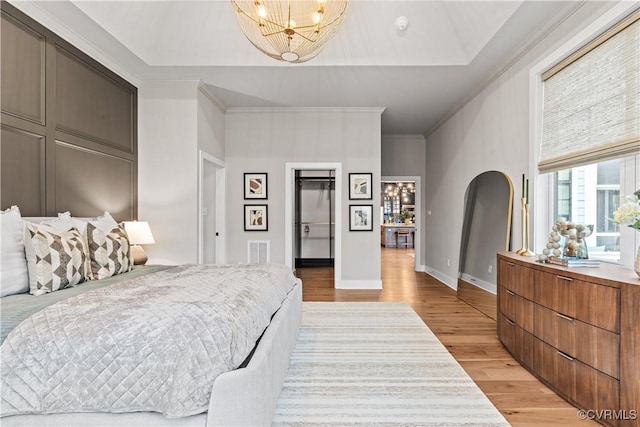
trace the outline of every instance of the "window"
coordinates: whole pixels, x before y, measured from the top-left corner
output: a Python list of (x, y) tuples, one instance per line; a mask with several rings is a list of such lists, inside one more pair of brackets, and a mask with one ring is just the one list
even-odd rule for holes
[[(553, 173), (554, 199), (552, 204), (555, 215), (550, 220), (554, 222), (555, 218), (562, 217), (568, 220), (594, 226), (593, 234), (586, 239), (590, 258), (594, 258), (614, 262), (621, 262), (621, 249), (628, 247), (631, 252), (635, 247), (635, 233), (629, 233), (621, 232), (620, 227), (611, 221), (614, 212), (620, 205), (621, 195), (629, 195), (637, 190), (634, 186), (635, 178), (640, 172), (638, 165), (640, 161), (640, 156), (630, 156), (626, 158), (610, 160), (563, 170)], [(626, 182), (628, 188), (622, 188)]]
[(555, 215), (553, 216), (556, 218), (562, 217), (568, 220), (571, 216), (571, 182), (572, 170), (564, 170), (555, 173), (556, 191)]
[[(616, 226), (611, 220), (614, 211), (619, 207), (622, 196), (631, 195), (640, 188), (640, 10), (636, 8), (611, 27), (602, 29), (592, 40), (586, 40), (564, 58), (555, 58), (540, 69), (541, 97), (542, 101), (538, 169), (542, 174), (538, 183), (548, 184), (549, 196), (542, 211), (548, 212), (548, 220), (538, 217), (535, 224), (541, 227), (546, 220), (549, 229), (558, 217), (593, 227), (593, 232), (586, 240), (589, 257), (619, 263), (631, 268), (640, 239), (632, 228)], [(536, 232), (538, 245), (542, 233)]]

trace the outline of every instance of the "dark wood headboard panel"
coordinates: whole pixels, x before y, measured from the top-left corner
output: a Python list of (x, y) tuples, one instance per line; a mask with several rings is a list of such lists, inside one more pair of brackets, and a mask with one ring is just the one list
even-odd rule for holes
[(137, 218), (137, 88), (129, 83), (4, 1), (1, 4), (1, 84), (0, 157), (0, 208), (5, 209), (13, 205), (19, 205), (23, 216), (55, 216), (58, 212), (69, 211), (76, 217), (93, 217), (107, 210), (118, 220)]

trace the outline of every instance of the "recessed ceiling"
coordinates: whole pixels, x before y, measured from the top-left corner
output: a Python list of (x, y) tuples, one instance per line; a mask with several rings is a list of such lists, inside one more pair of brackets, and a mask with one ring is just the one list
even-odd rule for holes
[[(238, 27), (230, 0), (194, 1), (76, 1), (11, 2), (16, 6), (42, 22), (85, 43), (132, 75), (141, 83), (151, 80), (201, 80), (225, 107), (386, 107), (381, 120), (384, 134), (422, 134), (428, 131), (468, 94), (497, 72), (498, 68), (535, 33), (550, 25), (577, 6), (575, 2), (537, 1), (443, 1), (351, 0), (343, 26), (317, 57), (304, 64), (291, 64), (274, 60), (257, 51), (244, 37)], [(395, 28), (395, 21), (400, 15), (409, 18), (409, 27), (403, 33)]]
[[(474, 2), (393, 1), (351, 1), (343, 27), (328, 44), (321, 55), (307, 65), (339, 66), (352, 65), (369, 66), (396, 65), (415, 66), (467, 65), (521, 5), (521, 1)], [(73, 1), (76, 6), (146, 63), (151, 66), (292, 66), (266, 57), (250, 45), (239, 30), (231, 1)], [(398, 16), (409, 16), (411, 26), (404, 32), (397, 31), (394, 24)]]

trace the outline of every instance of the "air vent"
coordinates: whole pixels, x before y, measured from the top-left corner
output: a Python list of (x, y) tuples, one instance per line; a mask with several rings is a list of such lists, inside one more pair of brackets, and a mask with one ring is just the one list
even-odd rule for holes
[(249, 240), (248, 243), (247, 262), (250, 264), (265, 264), (270, 262), (270, 241), (266, 240)]

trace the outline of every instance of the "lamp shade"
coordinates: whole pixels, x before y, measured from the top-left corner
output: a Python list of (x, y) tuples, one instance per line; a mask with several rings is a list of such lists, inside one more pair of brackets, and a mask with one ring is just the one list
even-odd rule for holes
[(154, 238), (151, 232), (148, 222), (144, 221), (124, 221), (124, 226), (129, 238), (130, 244), (134, 245), (147, 244), (154, 244), (155, 242)]

